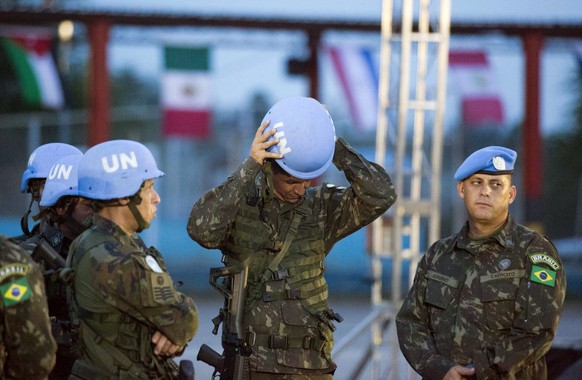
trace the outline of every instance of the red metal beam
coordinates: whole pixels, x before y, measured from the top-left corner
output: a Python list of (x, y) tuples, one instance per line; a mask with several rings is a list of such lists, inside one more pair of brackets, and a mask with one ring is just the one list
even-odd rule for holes
[(109, 97), (110, 90), (109, 85), (109, 74), (107, 60), (107, 47), (109, 36), (109, 22), (101, 19), (94, 19), (88, 25), (88, 34), (91, 48), (89, 64), (89, 86), (88, 95), (90, 100), (89, 115), (88, 142), (89, 147), (108, 140), (110, 136)]
[[(7, 7), (0, 8), (0, 23), (11, 24), (25, 24), (36, 25), (56, 23), (65, 20), (70, 20), (87, 24), (96, 19), (107, 21), (112, 25), (151, 26), (183, 26), (196, 28), (203, 27), (281, 30), (299, 30), (317, 32), (321, 33), (327, 30), (336, 30), (370, 32), (380, 32), (380, 20), (375, 21), (359, 20), (325, 20), (298, 18), (277, 18), (206, 16), (193, 14), (132, 12), (81, 10), (55, 10), (47, 8), (15, 7), (11, 8)], [(486, 34), (494, 32), (500, 32), (506, 35), (521, 36), (535, 31), (541, 33), (545, 37), (582, 38), (582, 22), (567, 24), (559, 23), (489, 23), (461, 22), (453, 20), (450, 29), (451, 35), (463, 35)], [(395, 22), (393, 30), (399, 30), (399, 25)]]
[(540, 128), (540, 58), (544, 40), (542, 33), (529, 33), (522, 38), (525, 55), (525, 112), (522, 133), (523, 141), (524, 175), (523, 190), (525, 194), (526, 210), (526, 219), (529, 224), (536, 225), (540, 223), (542, 215), (541, 211), (542, 203), (543, 177), (542, 156), (543, 152)]

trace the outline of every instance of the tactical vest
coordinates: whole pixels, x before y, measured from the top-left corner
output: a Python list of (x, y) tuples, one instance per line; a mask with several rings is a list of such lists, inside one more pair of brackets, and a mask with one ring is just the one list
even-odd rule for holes
[[(306, 369), (332, 372), (336, 367), (331, 358), (333, 343), (333, 311), (328, 309), (328, 286), (324, 277), (324, 261), (326, 254), (323, 238), (323, 220), (316, 195), (317, 189), (309, 189), (302, 204), (278, 216), (278, 229), (270, 224), (259, 204), (247, 203), (241, 206), (232, 226), (232, 230), (222, 248), (227, 265), (236, 266), (249, 258), (248, 294), (245, 304), (244, 326), (247, 344), (252, 346), (251, 367), (264, 372), (293, 373)], [(276, 270), (271, 271), (268, 267), (286, 243), (294, 218), (299, 218), (297, 230)]]
[[(84, 348), (83, 355), (90, 351), (99, 363), (105, 363), (105, 368), (99, 369), (113, 375), (118, 379), (169, 379), (176, 378), (178, 366), (170, 359), (162, 360), (154, 354), (151, 339), (153, 331), (143, 323), (139, 323), (128, 315), (123, 313), (95, 313), (78, 305), (74, 287), (72, 285), (70, 298), (71, 318), (80, 328), (81, 342), (87, 345), (90, 341), (91, 346)], [(79, 242), (76, 253), (69, 264), (74, 270), (84, 258), (84, 254), (98, 245), (115, 245), (118, 252), (135, 254), (135, 247), (121, 246), (113, 236), (97, 229), (93, 228), (84, 232), (79, 238)], [(165, 265), (156, 249), (148, 249), (143, 245), (145, 254), (155, 255), (165, 271)], [(108, 336), (116, 336), (115, 341), (111, 342), (100, 336), (97, 331), (106, 331)], [(90, 370), (91, 366), (85, 361), (84, 370)], [(80, 274), (76, 272), (71, 278), (71, 284), (74, 284), (74, 277)], [(80, 273), (82, 279), (87, 273)], [(94, 373), (96, 377), (103, 373)]]
[(60, 268), (53, 268), (36, 252), (45, 240), (51, 248), (65, 260), (70, 242), (58, 229), (45, 222), (38, 234), (20, 243), (21, 247), (26, 250), (39, 265), (43, 273), (44, 282), (53, 337), (56, 341), (58, 346), (56, 363), (52, 371), (49, 376), (50, 380), (61, 379), (66, 379), (70, 373), (71, 368), (73, 363), (77, 357), (76, 346), (76, 333), (73, 331), (68, 313), (66, 294), (66, 285), (59, 278)]

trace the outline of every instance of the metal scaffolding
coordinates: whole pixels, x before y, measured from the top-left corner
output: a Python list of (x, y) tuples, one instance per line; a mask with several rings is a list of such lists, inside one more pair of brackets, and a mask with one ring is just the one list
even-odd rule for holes
[[(408, 280), (412, 281), (418, 260), (431, 243), (440, 237), (441, 174), (443, 137), (443, 115), (445, 107), (450, 25), (450, 0), (384, 0), (382, 12), (378, 119), (376, 141), (376, 162), (386, 167), (391, 175), (395, 185), (398, 199), (387, 215), (376, 220), (372, 226), (371, 268), (373, 280), (371, 294), (373, 309), (370, 315), (337, 345), (336, 354), (349, 345), (350, 341), (370, 327), (371, 345), (352, 375), (351, 379), (359, 378), (368, 364), (371, 379), (402, 379), (402, 373), (408, 372), (411, 378), (415, 375), (406, 368), (400, 368), (402, 361), (395, 331), (394, 320), (403, 298), (403, 271), (408, 267)], [(385, 260), (391, 263), (391, 285), (389, 298), (384, 294), (382, 280)], [(395, 14), (400, 16), (400, 22), (393, 22)], [(401, 30), (394, 30), (396, 25)]]

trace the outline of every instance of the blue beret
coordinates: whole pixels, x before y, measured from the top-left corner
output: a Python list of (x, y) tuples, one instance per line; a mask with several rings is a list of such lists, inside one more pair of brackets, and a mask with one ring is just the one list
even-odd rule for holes
[(478, 172), (492, 175), (507, 174), (513, 173), (515, 163), (517, 156), (516, 152), (507, 148), (499, 146), (489, 146), (476, 151), (469, 156), (460, 166), (457, 170), (454, 176), (455, 180), (461, 181)]

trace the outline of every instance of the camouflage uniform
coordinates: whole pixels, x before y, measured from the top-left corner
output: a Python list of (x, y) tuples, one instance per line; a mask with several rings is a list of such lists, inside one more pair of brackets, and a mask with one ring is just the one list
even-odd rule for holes
[(81, 358), (84, 364), (95, 368), (113, 378), (150, 379), (174, 378), (177, 373), (173, 360), (154, 355), (151, 339), (154, 332), (159, 331), (176, 345), (186, 345), (193, 337), (198, 327), (198, 312), (193, 301), (175, 289), (162, 257), (155, 248), (147, 248), (137, 234), (129, 236), (116, 224), (98, 215), (93, 215), (93, 226), (78, 237), (72, 244), (70, 257), (71, 267), (75, 272), (72, 287), (72, 299), (73, 311), (71, 319), (80, 321)]
[(15, 245), (8, 241), (6, 237), (0, 235), (0, 311), (2, 318), (2, 323), (0, 327), (0, 378), (5, 379), (45, 379), (55, 364), (56, 344), (51, 334), (51, 327), (49, 321), (47, 304), (41, 272), (36, 264), (21, 250)]
[(468, 236), (468, 224), (457, 234), (439, 241), (431, 246), (419, 264), (413, 285), (396, 318), (397, 330), (401, 349), (411, 366), (426, 379), (441, 379), (452, 366), (474, 364), (477, 379), (546, 379), (547, 370), (544, 356), (550, 347), (558, 325), (566, 290), (566, 281), (559, 255), (549, 240), (530, 229), (515, 223), (510, 215), (504, 226), (490, 237), (472, 241)]
[[(304, 376), (333, 373), (336, 367), (331, 358), (333, 343), (333, 313), (327, 305), (328, 290), (324, 275), (324, 260), (336, 242), (368, 224), (381, 215), (393, 204), (396, 198), (392, 182), (383, 168), (365, 159), (340, 138), (336, 143), (333, 162), (345, 175), (351, 186), (345, 189), (330, 185), (308, 188), (303, 199), (295, 204), (282, 202), (273, 196), (269, 184), (269, 170), (263, 171), (257, 162), (249, 157), (226, 182), (204, 195), (193, 207), (188, 224), (188, 233), (196, 242), (209, 249), (219, 248), (225, 256), (226, 264), (235, 267), (249, 261), (248, 295), (245, 304), (244, 328), (247, 342), (253, 349), (248, 363), (255, 378), (258, 373), (269, 374), (275, 373)], [(285, 244), (287, 235), (293, 224), (297, 224), (295, 235), (276, 271), (267, 269), (270, 263)]]
[(30, 254), (40, 267), (43, 274), (48, 305), (48, 310), (51, 321), (53, 335), (57, 342), (58, 346), (56, 363), (48, 379), (67, 379), (71, 371), (72, 366), (77, 356), (74, 350), (75, 340), (76, 338), (71, 330), (71, 326), (68, 313), (66, 294), (66, 284), (59, 280), (59, 270), (52, 268), (40, 257), (36, 257), (35, 252), (42, 239), (46, 240), (53, 249), (65, 260), (69, 251), (69, 247), (72, 241), (64, 236), (57, 228), (47, 223), (43, 223), (42, 226), (35, 235), (23, 241), (19, 244), (26, 252)]

